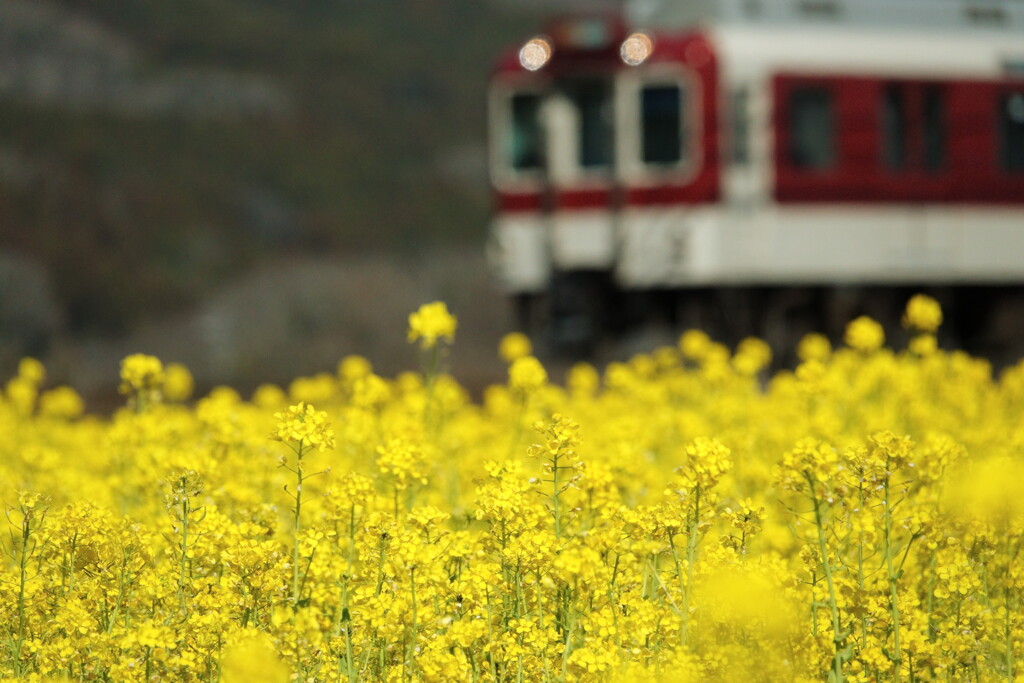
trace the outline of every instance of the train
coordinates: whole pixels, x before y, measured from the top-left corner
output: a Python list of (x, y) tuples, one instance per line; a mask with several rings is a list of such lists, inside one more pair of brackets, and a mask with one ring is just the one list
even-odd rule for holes
[(728, 0), (683, 2), (649, 0), (606, 11), (561, 13), (535, 34), (501, 51), (490, 72), (488, 100), (489, 168), (494, 207), (487, 245), (488, 260), (502, 289), (513, 299), (521, 327), (542, 333), (556, 348), (585, 353), (607, 335), (658, 320), (707, 329), (728, 340), (756, 333), (785, 348), (811, 329), (838, 334), (842, 323), (861, 312), (891, 323), (910, 292), (928, 291), (944, 302), (957, 343), (1015, 346), (1024, 327), (1024, 5), (1006, 0)]

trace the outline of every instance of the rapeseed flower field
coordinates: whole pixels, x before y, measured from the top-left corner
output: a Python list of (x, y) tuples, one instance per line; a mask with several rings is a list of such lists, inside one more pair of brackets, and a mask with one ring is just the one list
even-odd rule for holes
[(987, 361), (937, 347), (941, 309), (920, 295), (907, 305), (908, 349), (887, 349), (881, 326), (865, 317), (851, 322), (841, 349), (816, 334), (802, 340), (798, 368), (765, 377), (772, 352), (761, 340), (747, 339), (733, 352), (694, 330), (671, 346), (599, 369), (583, 363), (553, 382), (523, 335), (510, 335), (500, 344), (509, 379), (476, 402), (443, 370), (457, 324), (443, 304), (429, 304), (410, 317), (410, 353), (422, 353), (421, 371), (383, 379), (360, 357), (345, 357), (335, 372), (295, 380), (289, 387), (263, 386), (249, 400), (223, 386), (192, 402), (189, 371), (141, 354), (124, 359), (120, 379), (126, 405), (109, 417), (86, 415), (74, 390), (46, 387), (43, 365), (26, 358), (0, 398), (0, 495), (6, 514), (0, 586), (0, 677), (8, 680), (257, 682), (266, 681), (1023, 681), (1022, 536), (1024, 529), (1024, 363), (995, 378)]

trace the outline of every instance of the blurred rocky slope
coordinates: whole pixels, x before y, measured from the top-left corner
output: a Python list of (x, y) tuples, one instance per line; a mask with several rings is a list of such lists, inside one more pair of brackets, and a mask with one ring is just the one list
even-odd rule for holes
[(323, 257), (307, 256), (271, 259), (218, 289), (194, 308), (145, 322), (118, 339), (65, 340), (53, 346), (48, 356), (49, 371), (93, 398), (94, 404), (103, 408), (118, 400), (111, 393), (120, 359), (131, 353), (144, 352), (189, 366), (205, 390), (216, 384), (228, 384), (245, 393), (264, 381), (286, 385), (297, 376), (335, 371), (339, 359), (349, 354), (363, 355), (386, 377), (421, 368), (418, 348), (407, 341), (407, 317), (423, 302), (443, 299), (459, 320), (457, 338), (444, 363), (461, 381), (474, 390), (504, 378), (496, 348), (508, 324), (501, 298), (492, 287), (482, 259), (473, 247), (450, 247), (431, 250), (413, 258), (386, 253)]
[[(0, 370), (6, 375), (18, 354), (39, 354), (91, 386), (91, 362), (108, 374), (111, 354), (135, 350), (146, 334), (192, 340), (173, 355), (194, 365), (212, 381), (235, 381), (256, 370), (277, 377), (309, 369), (310, 344), (337, 347), (337, 353), (404, 343), (404, 330), (385, 330), (360, 322), (369, 311), (401, 329), (408, 311), (436, 290), (485, 292), (488, 285), (480, 258), (487, 215), (484, 157), (485, 81), (496, 46), (523, 38), (554, 7), (478, 0), (5, 0), (0, 3)], [(233, 329), (250, 344), (249, 354), (232, 355), (215, 340)], [(497, 319), (501, 301), (492, 290), (480, 310), (485, 320)], [(245, 326), (250, 323), (278, 340), (261, 347)], [(427, 261), (449, 263), (443, 279), (431, 280), (434, 268)], [(304, 346), (304, 360), (287, 361), (289, 350)], [(469, 279), (460, 283), (446, 277), (460, 272)], [(373, 280), (362, 291), (352, 282)]]

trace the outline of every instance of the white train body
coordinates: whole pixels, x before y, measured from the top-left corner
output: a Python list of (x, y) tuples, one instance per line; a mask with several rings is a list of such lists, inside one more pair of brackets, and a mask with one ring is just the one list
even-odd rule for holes
[[(616, 15), (557, 19), (537, 52), (511, 50), (494, 70), (490, 95), (490, 166), (496, 204), (488, 256), (506, 291), (523, 295), (546, 293), (558, 273), (604, 272), (615, 287), (626, 291), (730, 285), (1024, 283), (1024, 31), (1024, 14), (1008, 5), (1008, 27), (980, 28), (957, 25), (883, 27), (864, 22), (722, 21), (638, 33)], [(963, 3), (936, 1), (915, 6), (963, 10)]]

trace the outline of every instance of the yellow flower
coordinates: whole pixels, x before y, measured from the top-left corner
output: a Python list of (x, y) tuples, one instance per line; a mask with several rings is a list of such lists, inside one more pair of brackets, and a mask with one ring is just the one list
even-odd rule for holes
[(800, 341), (797, 348), (797, 354), (800, 360), (805, 361), (824, 361), (828, 359), (832, 350), (831, 345), (827, 337), (821, 334), (816, 333), (812, 333), (804, 336)]
[(399, 490), (406, 490), (414, 483), (426, 484), (428, 480), (426, 476), (426, 459), (423, 450), (418, 443), (403, 438), (393, 438), (377, 448), (377, 465), (381, 472), (392, 479), (394, 486)]
[(730, 471), (733, 465), (730, 449), (716, 439), (703, 437), (699, 437), (685, 446), (684, 451), (687, 457), (686, 464), (677, 469), (677, 473), (687, 487), (698, 486), (705, 490), (712, 488), (724, 474)]
[[(849, 347), (834, 352), (820, 334), (804, 338), (796, 371), (781, 370), (763, 384), (750, 378), (770, 357), (763, 342), (743, 341), (734, 355), (699, 331), (685, 334), (680, 344), (598, 367), (576, 365), (561, 387), (520, 340), (506, 349), (508, 378), (477, 402), (449, 375), (378, 377), (367, 360), (351, 355), (334, 371), (298, 379), (292, 401), (279, 387), (263, 386), (250, 402), (224, 386), (192, 405), (152, 405), (161, 395), (177, 396), (175, 369), (145, 355), (125, 359), (123, 383), (137, 409), (77, 418), (82, 400), (66, 386), (40, 393), (41, 367), (27, 361), (0, 396), (0, 502), (11, 528), (0, 573), (0, 614), (13, 628), (0, 652), (0, 679), (36, 682), (61, 678), (170, 681), (411, 680), (631, 681), (821, 681), (826, 670), (851, 683), (893, 678), (1004, 680), (1024, 637), (1021, 612), (1024, 460), (1024, 363), (994, 378), (990, 364), (957, 351), (939, 352), (919, 310), (912, 315), (910, 351), (893, 353), (873, 320), (852, 323)], [(418, 316), (416, 344), (430, 327), (431, 362), (449, 331)], [(278, 463), (295, 476), (283, 490), (270, 453), (282, 450)], [(540, 418), (536, 439), (521, 432)]]
[(273, 384), (266, 383), (258, 386), (254, 392), (252, 398), (252, 403), (261, 408), (273, 408), (281, 405), (287, 402), (287, 396), (283, 390), (278, 386)]
[(532, 345), (529, 339), (525, 334), (518, 332), (512, 332), (505, 335), (501, 340), (499, 344), (499, 355), (506, 363), (511, 363), (532, 353)]
[(937, 344), (937, 340), (934, 334), (925, 333), (914, 336), (909, 345), (909, 350), (914, 354), (918, 356), (928, 356), (934, 354), (938, 348)]
[(19, 412), (26, 415), (30, 414), (34, 408), (37, 396), (37, 387), (33, 381), (22, 376), (17, 376), (8, 381), (5, 387), (5, 391), (6, 397)]
[(572, 651), (569, 660), (570, 663), (577, 666), (590, 673), (604, 673), (612, 670), (616, 662), (616, 654), (614, 648), (604, 647), (581, 647)]
[(44, 496), (40, 493), (23, 490), (17, 491), (19, 507), (23, 510), (31, 510), (37, 507), (40, 503), (44, 501)]
[(371, 373), (354, 381), (351, 390), (351, 401), (353, 405), (368, 408), (383, 406), (391, 396), (391, 389), (387, 382), (378, 376)]
[(941, 305), (934, 298), (921, 294), (916, 294), (908, 302), (902, 320), (904, 326), (919, 331), (933, 333), (937, 331), (943, 320)]
[(884, 343), (885, 337), (883, 328), (878, 322), (866, 316), (861, 316), (853, 321), (847, 326), (844, 338), (847, 345), (854, 349), (867, 353), (874, 352), (881, 348)]
[(151, 648), (173, 648), (177, 645), (174, 631), (169, 627), (156, 624), (151, 620), (142, 620), (133, 625), (133, 630), (131, 636), (131, 640), (144, 647)]
[(18, 376), (27, 380), (37, 386), (42, 383), (45, 378), (46, 374), (45, 368), (41, 362), (34, 358), (26, 357), (21, 359), (18, 366)]
[(295, 378), (289, 385), (288, 392), (291, 401), (318, 402), (325, 402), (331, 399), (337, 392), (337, 382), (333, 374), (323, 372), (312, 376)]
[(444, 339), (450, 342), (454, 340), (457, 324), (456, 318), (448, 312), (446, 305), (442, 302), (435, 302), (422, 305), (416, 312), (409, 315), (408, 341), (412, 342), (419, 339), (423, 348), (433, 348), (437, 344), (439, 339)]
[(356, 355), (348, 355), (339, 362), (337, 368), (337, 375), (344, 381), (353, 382), (371, 374), (373, 370), (372, 363), (362, 356)]
[(946, 483), (948, 488), (946, 503), (949, 510), (958, 516), (981, 519), (997, 526), (1013, 522), (1020, 523), (1024, 515), (1024, 500), (1020, 495), (1020, 483), (1024, 477), (1024, 463), (1014, 458), (990, 457), (978, 461), (968, 460), (957, 469)]
[(597, 389), (600, 383), (600, 377), (596, 369), (590, 363), (580, 362), (572, 366), (567, 374), (566, 384), (568, 389), (575, 395), (580, 396), (592, 396)]
[(750, 375), (755, 375), (771, 363), (772, 355), (771, 350), (767, 343), (758, 338), (748, 337), (741, 341), (732, 360), (733, 366), (739, 374)]
[(290, 670), (279, 657), (279, 651), (269, 635), (251, 629), (245, 638), (226, 648), (222, 661), (221, 680), (227, 683), (284, 683), (290, 679)]
[(164, 387), (164, 394), (169, 401), (182, 402), (188, 400), (192, 395), (194, 388), (194, 381), (191, 373), (185, 365), (178, 363), (170, 363), (166, 369), (166, 381)]
[(543, 457), (549, 459), (566, 456), (572, 459), (576, 458), (576, 448), (580, 445), (579, 426), (576, 421), (564, 415), (556, 413), (551, 417), (550, 422), (538, 421), (534, 423), (534, 429), (545, 437), (545, 443), (532, 445), (528, 454), (532, 457)]
[(679, 344), (679, 349), (686, 358), (693, 360), (701, 360), (708, 354), (713, 344), (709, 336), (701, 330), (688, 330), (680, 337)]
[(526, 393), (533, 391), (543, 386), (547, 380), (547, 373), (540, 361), (532, 356), (525, 356), (515, 360), (509, 368), (509, 384), (511, 388)]
[[(831, 484), (836, 481), (836, 475), (841, 468), (838, 451), (829, 444), (810, 437), (806, 437), (799, 440), (793, 449), (785, 454), (777, 472), (779, 482), (784, 489), (806, 492), (821, 497), (830, 493)], [(808, 483), (814, 483), (814, 489), (807, 490)]]
[(123, 394), (146, 391), (159, 390), (164, 384), (166, 377), (163, 366), (160, 360), (154, 356), (143, 354), (132, 354), (123, 359), (121, 363), (121, 382), (119, 391)]
[(55, 417), (71, 419), (78, 417), (84, 412), (84, 402), (78, 393), (70, 387), (62, 386), (45, 392), (41, 396), (39, 401), (41, 414)]
[(335, 447), (334, 432), (328, 420), (325, 412), (316, 410), (312, 405), (301, 402), (295, 405), (290, 406), (286, 412), (276, 413), (274, 417), (278, 421), (276, 430), (271, 434), (271, 438), (284, 442), (294, 442), (304, 446), (316, 447), (321, 452)]

